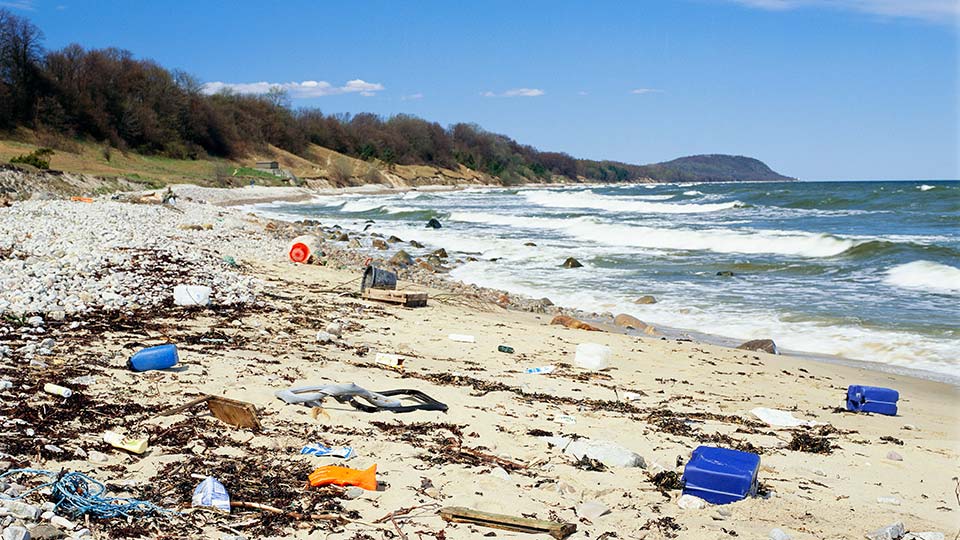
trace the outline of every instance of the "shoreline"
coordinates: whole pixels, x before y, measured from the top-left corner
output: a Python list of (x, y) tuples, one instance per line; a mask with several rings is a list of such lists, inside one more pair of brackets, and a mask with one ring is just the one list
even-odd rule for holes
[[(892, 374), (946, 384), (960, 388), (960, 376), (915, 368), (866, 360), (792, 349), (781, 349), (781, 354), (805, 358), (813, 361), (875, 371), (886, 374)], [(665, 336), (674, 337), (680, 336), (691, 337), (696, 341), (726, 347), (735, 348), (746, 340), (705, 332), (695, 329), (673, 327), (660, 324), (655, 320), (646, 320), (645, 322), (654, 326)], [(318, 190), (317, 196), (330, 196), (359, 194), (368, 195), (386, 195), (411, 191), (456, 191), (473, 187), (488, 187), (506, 189), (511, 188), (502, 186), (478, 186), (474, 184), (434, 186), (430, 190), (415, 188), (397, 188), (386, 190), (358, 189), (345, 188)], [(629, 330), (612, 324), (612, 317), (608, 317), (573, 306), (559, 305), (562, 311), (592, 323), (604, 325), (605, 330), (631, 334)], [(224, 206), (249, 206), (248, 210), (262, 217), (287, 222), (295, 222), (292, 218), (288, 220), (278, 216), (261, 214), (253, 206), (282, 202), (299, 202), (284, 198), (272, 200), (262, 200), (252, 203), (241, 202), (224, 204)], [(496, 294), (504, 294), (514, 297), (521, 297), (532, 302), (538, 300), (506, 290), (481, 287)], [(452, 287), (467, 285), (449, 276), (449, 271), (438, 276)], [(522, 187), (558, 187), (554, 184), (539, 184)], [(307, 215), (301, 219), (310, 219)]]

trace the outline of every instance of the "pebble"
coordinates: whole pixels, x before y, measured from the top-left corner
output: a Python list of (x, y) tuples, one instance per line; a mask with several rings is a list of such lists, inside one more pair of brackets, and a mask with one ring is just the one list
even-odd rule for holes
[(361, 488), (357, 487), (350, 487), (344, 492), (344, 496), (348, 499), (356, 499), (364, 495), (365, 490)]
[(92, 536), (92, 532), (89, 529), (85, 528), (81, 528), (73, 533), (73, 538), (82, 538)]
[(71, 530), (75, 529), (77, 525), (65, 517), (54, 515), (49, 520), (51, 524), (62, 529)]
[(337, 323), (331, 323), (326, 326), (325, 331), (330, 334), (337, 337), (341, 337), (343, 330), (341, 324)]
[[(41, 511), (39, 507), (17, 501), (7, 500), (0, 500), (0, 505), (8, 510), (10, 514), (16, 517), (24, 519), (36, 520), (39, 518)], [(15, 486), (13, 486), (6, 491), (15, 490)], [(20, 491), (16, 489), (17, 495), (11, 495), (14, 496), (18, 496)]]
[(945, 534), (940, 532), (914, 532), (910, 533), (903, 537), (903, 540), (945, 540)]
[(769, 532), (768, 537), (771, 540), (792, 540), (792, 537), (779, 528), (774, 528)]
[(677, 503), (680, 508), (685, 509), (697, 510), (705, 508), (709, 503), (702, 499), (688, 494), (684, 494), (679, 499)]
[(897, 461), (903, 461), (903, 457), (898, 453), (894, 451), (891, 451), (887, 453), (886, 457), (888, 460)]
[(94, 450), (88, 450), (87, 453), (87, 461), (97, 464), (101, 464), (109, 462), (110, 458), (107, 454)]
[(335, 340), (335, 336), (325, 331), (318, 331), (316, 335), (316, 339), (318, 342), (323, 344), (332, 342)]
[(30, 529), (32, 540), (50, 540), (64, 537), (63, 531), (49, 524), (39, 524)]
[(496, 478), (506, 481), (510, 481), (510, 474), (503, 468), (498, 466), (491, 471), (490, 475)]
[(898, 540), (904, 536), (905, 530), (904, 524), (901, 522), (897, 522), (872, 532), (865, 535), (869, 540)]
[(19, 526), (10, 526), (3, 529), (2, 540), (30, 540), (31, 536), (29, 532), (25, 527)]

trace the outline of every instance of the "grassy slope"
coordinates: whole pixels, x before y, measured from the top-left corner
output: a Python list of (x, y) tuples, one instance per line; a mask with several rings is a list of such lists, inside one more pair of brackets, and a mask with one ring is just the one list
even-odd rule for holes
[[(330, 187), (329, 172), (334, 163), (349, 168), (354, 178), (346, 183), (355, 185), (369, 182), (375, 175), (368, 174), (371, 168), (379, 170), (379, 183), (398, 185), (410, 185), (430, 183), (477, 183), (489, 181), (488, 177), (462, 167), (456, 171), (424, 166), (397, 166), (389, 170), (315, 145), (310, 146), (302, 157), (272, 146), (239, 160), (212, 158), (196, 160), (183, 160), (143, 155), (111, 149), (109, 161), (104, 154), (103, 146), (99, 144), (72, 141), (56, 150), (50, 161), (51, 169), (103, 178), (104, 192), (119, 188), (118, 178), (123, 178), (131, 182), (154, 188), (167, 184), (186, 183), (210, 186), (237, 186), (246, 184), (253, 180), (262, 185), (285, 185), (285, 180), (251, 169), (256, 161), (277, 160), (281, 166), (314, 187)], [(0, 139), (0, 163), (7, 163), (12, 157), (31, 152), (41, 146), (27, 141), (33, 140), (32, 133), (21, 131), (16, 134), (18, 140)]]

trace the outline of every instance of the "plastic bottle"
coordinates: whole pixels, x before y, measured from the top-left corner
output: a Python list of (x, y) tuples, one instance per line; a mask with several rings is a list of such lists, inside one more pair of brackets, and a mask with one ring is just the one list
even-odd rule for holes
[(141, 372), (143, 371), (167, 369), (177, 364), (179, 359), (176, 344), (166, 344), (142, 349), (131, 356), (127, 363), (127, 367), (133, 371)]
[(60, 396), (65, 398), (69, 398), (73, 395), (73, 391), (71, 389), (58, 385), (51, 383), (46, 383), (43, 388), (44, 391), (50, 394)]
[(128, 451), (135, 454), (142, 454), (148, 449), (148, 443), (147, 439), (135, 439), (127, 438), (120, 434), (112, 431), (106, 431), (103, 436), (103, 441), (114, 447)]
[(528, 374), (548, 374), (553, 372), (556, 368), (552, 365), (547, 365), (549, 366), (544, 366), (532, 368), (527, 368), (524, 372)]
[(582, 343), (577, 346), (574, 362), (575, 366), (585, 369), (597, 371), (607, 369), (609, 365), (612, 354), (610, 347), (594, 343)]

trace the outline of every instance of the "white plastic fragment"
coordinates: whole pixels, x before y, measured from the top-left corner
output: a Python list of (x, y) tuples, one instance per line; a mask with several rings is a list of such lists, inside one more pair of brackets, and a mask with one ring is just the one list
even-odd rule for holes
[(795, 418), (791, 412), (774, 409), (758, 407), (751, 410), (751, 413), (762, 421), (771, 426), (778, 427), (795, 427), (806, 426), (810, 427), (819, 425), (819, 422), (809, 421), (805, 421)]
[(792, 537), (779, 528), (774, 528), (769, 532), (768, 536), (770, 540), (792, 540)]
[(592, 343), (582, 343), (577, 346), (574, 361), (574, 365), (580, 368), (596, 371), (607, 369), (609, 367), (612, 350), (608, 347), (600, 344)]
[(174, 287), (174, 303), (179, 306), (207, 306), (210, 302), (210, 297), (212, 293), (212, 289), (206, 286), (181, 284)]
[(865, 535), (869, 540), (899, 540), (905, 535), (905, 525), (901, 522), (897, 522), (872, 532)]
[(456, 342), (471, 343), (476, 343), (476, 339), (473, 335), (458, 334), (449, 334), (448, 339)]
[(709, 503), (702, 499), (688, 494), (684, 494), (679, 499), (677, 503), (680, 508), (685, 509), (698, 510), (706, 507)]
[(577, 516), (592, 521), (594, 521), (600, 517), (610, 512), (609, 507), (595, 501), (587, 501), (576, 506), (575, 511)]

